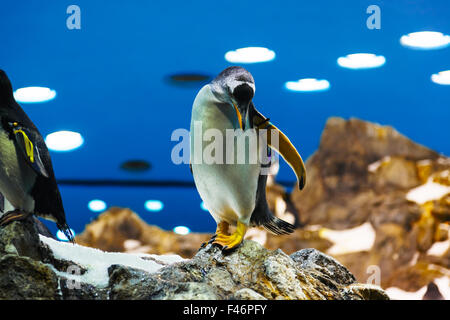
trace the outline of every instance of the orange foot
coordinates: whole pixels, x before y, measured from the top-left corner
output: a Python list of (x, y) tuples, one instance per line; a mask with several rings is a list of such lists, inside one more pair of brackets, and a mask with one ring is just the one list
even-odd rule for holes
[(217, 236), (213, 239), (212, 244), (217, 244), (221, 246), (222, 246), (222, 250), (230, 250), (237, 247), (243, 240), (244, 237), (247, 230), (247, 226), (239, 221), (238, 220), (236, 230), (233, 234), (229, 235), (224, 232), (220, 232), (223, 230), (219, 230), (216, 232)]
[(200, 248), (201, 249), (205, 247), (207, 245), (213, 242), (219, 234), (228, 234), (228, 230), (229, 226), (228, 222), (222, 221), (220, 222), (219, 222), (216, 229), (216, 233), (212, 236), (210, 240), (203, 243), (202, 244)]

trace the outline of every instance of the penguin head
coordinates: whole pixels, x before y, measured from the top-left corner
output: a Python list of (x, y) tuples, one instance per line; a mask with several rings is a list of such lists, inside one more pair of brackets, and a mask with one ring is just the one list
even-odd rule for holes
[(8, 77), (4, 71), (0, 69), (0, 102), (10, 102), (13, 97), (13, 92), (11, 83)]
[(241, 129), (246, 130), (245, 125), (249, 107), (254, 96), (255, 90), (255, 85), (254, 80), (250, 72), (243, 68), (238, 66), (232, 66), (222, 71), (211, 83), (213, 91), (219, 99), (225, 102), (235, 109), (237, 115), (239, 120)]

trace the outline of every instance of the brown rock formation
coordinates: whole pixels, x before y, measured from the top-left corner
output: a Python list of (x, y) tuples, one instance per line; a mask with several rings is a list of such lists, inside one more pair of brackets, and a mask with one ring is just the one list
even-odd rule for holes
[(349, 229), (369, 221), (374, 229), (376, 236), (372, 247), (364, 251), (335, 255), (337, 259), (348, 267), (358, 280), (364, 282), (369, 276), (368, 267), (374, 265), (380, 268), (381, 284), (383, 288), (397, 287), (407, 291), (415, 291), (427, 285), (435, 278), (448, 277), (450, 266), (447, 253), (440, 256), (431, 256), (426, 253), (437, 241), (448, 241), (448, 227), (450, 207), (448, 195), (441, 198), (423, 203), (408, 200), (407, 195), (410, 190), (426, 183), (429, 179), (442, 185), (450, 185), (448, 181), (450, 163), (448, 159), (425, 147), (417, 144), (400, 134), (392, 128), (354, 119), (330, 118), (327, 123), (323, 133), (318, 151), (308, 159), (306, 164), (309, 180), (303, 192), (294, 191), (292, 198), (300, 214), (301, 221), (306, 225), (318, 225), (333, 229)]

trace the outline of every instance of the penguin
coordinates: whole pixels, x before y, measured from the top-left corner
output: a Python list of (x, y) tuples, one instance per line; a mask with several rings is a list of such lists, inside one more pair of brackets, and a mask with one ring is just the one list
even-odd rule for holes
[(64, 233), (68, 240), (74, 243), (74, 237), (67, 223), (60, 193), (55, 178), (49, 152), (43, 138), (36, 127), (19, 105), (14, 98), (11, 82), (4, 71), (0, 69), (0, 215), (0, 227), (4, 226), (13, 221), (22, 220), (33, 214), (57, 223), (58, 228)]
[[(266, 198), (266, 185), (270, 164), (260, 160), (250, 161), (251, 152), (266, 153), (269, 158), (273, 148), (282, 156), (295, 172), (300, 190), (304, 188), (306, 181), (306, 170), (301, 156), (286, 136), (256, 109), (252, 101), (255, 93), (255, 83), (252, 74), (242, 67), (232, 66), (224, 70), (212, 81), (200, 89), (193, 103), (190, 128), (190, 167), (197, 190), (217, 225), (216, 232), (208, 242), (202, 244), (201, 248), (209, 244), (218, 245), (225, 251), (229, 251), (239, 246), (243, 239), (248, 227), (261, 226), (273, 234), (290, 234), (296, 229), (293, 225), (274, 216), (268, 206)], [(227, 158), (230, 151), (226, 142), (227, 132), (233, 131), (237, 133), (233, 142), (234, 152), (232, 161), (206, 161), (202, 158), (207, 148), (211, 148), (203, 135), (208, 131), (212, 133), (221, 133), (222, 139), (215, 138), (214, 143), (223, 149), (223, 158)], [(245, 161), (235, 161), (243, 145), (236, 142), (240, 135), (263, 130), (267, 131), (267, 144), (258, 144), (257, 149), (249, 147), (249, 139), (245, 139)], [(278, 136), (277, 143), (271, 140), (273, 131)], [(234, 233), (229, 233), (229, 226), (235, 227)]]

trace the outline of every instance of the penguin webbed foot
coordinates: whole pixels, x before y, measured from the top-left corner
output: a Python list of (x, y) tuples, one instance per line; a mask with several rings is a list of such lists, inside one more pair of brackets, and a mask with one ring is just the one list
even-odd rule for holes
[(4, 214), (0, 219), (0, 226), (5, 226), (10, 223), (15, 221), (19, 221), (24, 220), (31, 215), (31, 213), (22, 211), (17, 209), (16, 210), (10, 211)]
[(203, 242), (198, 250), (199, 251), (204, 248), (208, 245), (212, 243), (215, 239), (217, 237), (217, 233), (216, 233), (207, 241)]
[(222, 251), (226, 252), (230, 252), (237, 248), (242, 242), (244, 237), (247, 230), (247, 226), (241, 222), (239, 221), (238, 220), (237, 225), (235, 232), (230, 235), (228, 235), (224, 233), (219, 232), (217, 233), (217, 237), (212, 241), (212, 245), (218, 245), (222, 247)]

